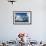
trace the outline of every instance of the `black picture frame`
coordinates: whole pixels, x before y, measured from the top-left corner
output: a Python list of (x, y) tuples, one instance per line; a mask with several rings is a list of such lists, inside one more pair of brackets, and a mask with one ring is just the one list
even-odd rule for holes
[(32, 11), (13, 11), (13, 24), (16, 25), (27, 25), (32, 24)]

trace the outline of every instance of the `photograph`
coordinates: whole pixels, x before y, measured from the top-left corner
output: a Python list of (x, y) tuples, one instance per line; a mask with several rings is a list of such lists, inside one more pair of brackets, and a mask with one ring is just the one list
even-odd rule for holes
[(46, 0), (0, 0), (0, 46), (46, 46)]
[(24, 25), (28, 24), (32, 24), (32, 11), (14, 11), (13, 14), (13, 24), (22, 24), (20, 25), (26, 24)]

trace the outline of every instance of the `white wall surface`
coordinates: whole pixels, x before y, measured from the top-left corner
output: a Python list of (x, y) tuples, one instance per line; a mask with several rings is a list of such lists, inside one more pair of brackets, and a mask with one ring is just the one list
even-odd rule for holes
[[(31, 38), (34, 40), (41, 41), (39, 40), (44, 40), (42, 41), (46, 40), (46, 20), (45, 22), (46, 18), (46, 14), (45, 11), (46, 13), (45, 7), (45, 3), (44, 2), (46, 1), (40, 0), (16, 0), (16, 4), (15, 2), (13, 5), (9, 2), (6, 0), (0, 0), (0, 40), (15, 40), (15, 38), (16, 38), (18, 33), (21, 32), (27, 32), (25, 33), (31, 34)], [(32, 8), (32, 25), (13, 25), (13, 11), (27, 11), (31, 10)]]

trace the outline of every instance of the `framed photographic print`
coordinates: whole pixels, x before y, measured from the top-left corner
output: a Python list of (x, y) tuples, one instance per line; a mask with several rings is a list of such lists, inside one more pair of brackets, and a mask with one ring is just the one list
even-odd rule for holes
[(25, 25), (32, 24), (32, 11), (13, 11), (13, 24), (18, 25)]

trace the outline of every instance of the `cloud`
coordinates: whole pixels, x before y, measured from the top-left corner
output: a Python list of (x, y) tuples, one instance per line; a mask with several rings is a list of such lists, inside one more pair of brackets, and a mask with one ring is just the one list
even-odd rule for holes
[(23, 21), (22, 17), (18, 15), (17, 17), (16, 15), (16, 21)]

